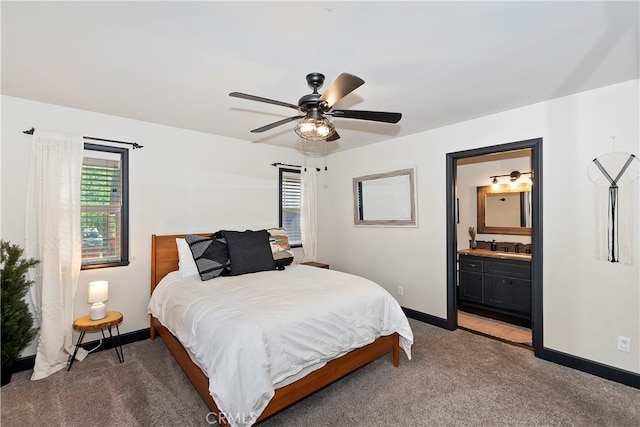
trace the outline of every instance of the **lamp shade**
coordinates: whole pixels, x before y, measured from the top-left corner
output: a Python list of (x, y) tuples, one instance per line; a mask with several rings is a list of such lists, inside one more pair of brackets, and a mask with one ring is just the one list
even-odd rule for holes
[(90, 320), (99, 320), (106, 317), (106, 307), (104, 303), (108, 298), (108, 281), (94, 281), (89, 283), (89, 291), (88, 302), (93, 304), (90, 308)]
[(89, 291), (88, 302), (91, 303), (103, 302), (108, 300), (108, 281), (94, 281), (89, 283)]

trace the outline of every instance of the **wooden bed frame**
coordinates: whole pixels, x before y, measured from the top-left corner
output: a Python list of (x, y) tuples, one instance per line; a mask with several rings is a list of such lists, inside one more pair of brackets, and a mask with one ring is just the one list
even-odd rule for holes
[[(393, 364), (395, 368), (399, 366), (399, 335), (395, 333), (390, 335), (381, 337), (371, 344), (352, 351), (337, 359), (328, 362), (325, 366), (290, 384), (275, 390), (275, 394), (257, 421), (259, 422), (349, 373), (390, 352), (393, 352)], [(150, 329), (151, 339), (155, 339), (156, 335), (160, 336), (211, 411), (215, 413), (222, 425), (228, 425), (209, 393), (209, 380), (199, 367), (192, 360), (177, 338), (170, 333), (157, 319), (151, 316)], [(184, 238), (185, 234), (177, 235), (157, 235), (153, 234), (151, 245), (151, 293), (165, 275), (178, 269), (178, 258), (176, 242), (176, 238)], [(213, 233), (199, 233), (208, 237)]]

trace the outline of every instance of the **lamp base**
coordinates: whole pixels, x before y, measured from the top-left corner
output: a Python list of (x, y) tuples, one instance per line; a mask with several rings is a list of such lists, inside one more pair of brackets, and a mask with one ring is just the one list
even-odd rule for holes
[(102, 302), (96, 302), (98, 303), (93, 303), (91, 307), (90, 308), (90, 319), (93, 320), (98, 320), (102, 319), (106, 317), (106, 305)]

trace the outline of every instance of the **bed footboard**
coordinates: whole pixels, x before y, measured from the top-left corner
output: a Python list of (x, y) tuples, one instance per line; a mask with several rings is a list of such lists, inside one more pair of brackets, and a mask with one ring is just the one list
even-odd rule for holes
[[(354, 350), (337, 359), (328, 362), (325, 366), (286, 386), (275, 390), (274, 396), (258, 419), (259, 422), (318, 390), (380, 357), (389, 353), (393, 353), (393, 365), (398, 368), (400, 351), (399, 342), (399, 335), (395, 333), (391, 335), (381, 337), (369, 345)], [(209, 393), (209, 380), (199, 367), (195, 365), (181, 344), (155, 317), (151, 322), (160, 337), (173, 355), (211, 411), (224, 423), (224, 419)]]

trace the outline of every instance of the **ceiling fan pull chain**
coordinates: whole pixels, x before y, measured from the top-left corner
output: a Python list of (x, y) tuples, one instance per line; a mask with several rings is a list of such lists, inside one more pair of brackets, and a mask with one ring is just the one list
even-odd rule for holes
[(307, 141), (305, 138), (304, 143), (304, 171), (306, 172), (307, 154)]
[(325, 140), (324, 149), (324, 164), (325, 162), (324, 170), (327, 171), (327, 143)]

